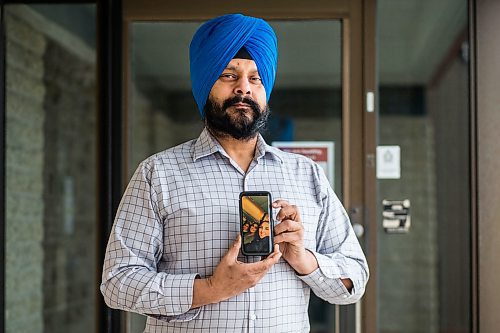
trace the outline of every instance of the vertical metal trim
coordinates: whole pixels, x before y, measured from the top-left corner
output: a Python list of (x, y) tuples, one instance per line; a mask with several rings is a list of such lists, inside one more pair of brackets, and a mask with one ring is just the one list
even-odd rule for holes
[(471, 210), (470, 214), (471, 228), (471, 297), (472, 304), (471, 315), (471, 332), (475, 333), (479, 332), (479, 273), (479, 255), (478, 224), (479, 220), (478, 211), (478, 201), (477, 146), (477, 65), (476, 61), (477, 47), (477, 43), (476, 36), (477, 32), (476, 21), (476, 1), (472, 0), (468, 0), (469, 38), (469, 55), (470, 59), (469, 64), (469, 99), (470, 121), (469, 145), (470, 157), (470, 200)]
[[(122, 189), (122, 116), (121, 106), (122, 102), (121, 87), (122, 82), (121, 69), (121, 40), (122, 4), (121, 0), (102, 0), (97, 2), (98, 24), (98, 102), (99, 106), (98, 121), (99, 144), (98, 173), (98, 185), (100, 197), (98, 201), (98, 219), (100, 227), (98, 238), (98, 263), (102, 265), (106, 247), (113, 223), (115, 213), (120, 201)], [(106, 306), (101, 298), (99, 305), (99, 332), (122, 332), (121, 311), (111, 309)]]
[[(346, 209), (352, 205), (351, 188), (351, 176), (352, 178), (351, 167), (352, 154), (351, 129), (352, 124), (351, 115), (351, 96), (352, 92), (351, 85), (351, 67), (350, 69), (352, 50), (352, 45), (351, 41), (352, 35), (352, 19), (349, 17), (341, 20), (342, 24), (341, 28), (342, 44), (341, 42), (342, 52), (342, 65), (341, 69), (342, 73), (342, 125), (341, 129), (342, 145), (342, 198), (343, 204)], [(335, 305), (335, 333), (348, 332), (350, 327), (354, 326), (354, 322), (349, 321), (351, 320), (350, 306), (343, 306)]]
[(378, 264), (377, 255), (378, 248), (377, 223), (377, 194), (376, 163), (375, 158), (378, 139), (378, 96), (376, 56), (376, 31), (377, 9), (376, 0), (363, 0), (362, 14), (363, 40), (362, 50), (363, 60), (363, 94), (373, 94), (373, 111), (369, 112), (369, 107), (365, 104), (363, 115), (363, 167), (364, 185), (363, 190), (364, 216), (363, 223), (365, 228), (364, 247), (370, 270), (370, 276), (364, 296), (361, 302), (360, 314), (362, 319), (362, 332), (373, 332), (377, 331), (378, 311), (377, 303), (378, 283)]
[(349, 183), (344, 180), (351, 178), (351, 170), (350, 166), (351, 158), (351, 153), (350, 126), (351, 122), (350, 115), (351, 103), (350, 99), (351, 91), (350, 69), (351, 53), (351, 18), (343, 18), (342, 21), (342, 44), (341, 42), (342, 51), (342, 125), (341, 129), (342, 133), (342, 192), (342, 199), (344, 207), (350, 207), (351, 203), (351, 194)]
[(5, 144), (6, 138), (6, 75), (5, 71), (6, 53), (5, 54), (6, 48), (5, 22), (4, 17), (4, 2), (0, 3), (0, 72), (2, 85), (0, 91), (0, 176), (0, 214), (1, 218), (0, 227), (0, 262), (0, 318), (0, 331), (5, 331), (5, 282), (6, 274), (5, 265), (6, 259), (5, 254), (6, 238), (5, 240), (6, 218), (5, 214), (6, 192), (5, 188), (6, 164), (6, 148)]
[[(350, 1), (349, 16), (342, 21), (342, 52), (343, 60), (342, 73), (343, 81), (342, 87), (343, 91), (342, 110), (342, 152), (343, 166), (342, 170), (343, 176), (342, 192), (343, 203), (348, 211), (355, 207), (362, 207), (359, 211), (359, 221), (365, 221), (365, 178), (364, 151), (365, 132), (363, 127), (364, 119), (364, 64), (363, 59), (365, 30), (363, 30), (364, 10), (364, 4), (363, 0)], [(343, 333), (355, 333), (356, 327), (356, 304), (340, 306), (339, 330)]]

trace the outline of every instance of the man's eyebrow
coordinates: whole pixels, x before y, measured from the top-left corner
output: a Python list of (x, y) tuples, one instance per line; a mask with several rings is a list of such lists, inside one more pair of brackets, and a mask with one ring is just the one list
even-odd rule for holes
[[(234, 65), (228, 65), (225, 69), (225, 70), (229, 70), (238, 71), (239, 69), (239, 67)], [(252, 70), (249, 71), (252, 73), (258, 73), (258, 69), (256, 68)]]

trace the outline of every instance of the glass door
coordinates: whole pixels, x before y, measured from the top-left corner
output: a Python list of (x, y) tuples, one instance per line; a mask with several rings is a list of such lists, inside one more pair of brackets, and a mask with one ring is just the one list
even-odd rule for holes
[[(267, 19), (278, 36), (279, 54), (277, 78), (270, 101), (271, 115), (267, 132), (263, 133), (267, 142), (284, 144), (292, 142), (296, 145), (323, 144), (332, 148), (332, 155), (324, 161), (330, 172), (330, 181), (339, 198), (347, 205), (354, 203), (357, 199), (350, 187), (358, 186), (360, 178), (350, 165), (357, 159), (362, 136), (359, 115), (354, 115), (362, 107), (359, 103), (360, 85), (354, 85), (361, 80), (359, 47), (361, 38), (351, 42), (352, 35), (361, 31), (352, 27), (353, 21), (361, 17), (359, 6), (343, 1), (325, 6), (312, 6), (305, 8), (303, 4), (278, 1), (271, 5), (262, 3), (250, 8), (226, 7), (216, 12), (204, 5), (195, 10), (179, 3), (173, 8), (148, 8), (133, 2), (124, 1), (125, 30), (124, 39), (125, 102), (126, 136), (127, 177), (131, 176), (140, 161), (155, 153), (199, 136), (203, 126), (192, 95), (189, 77), (189, 44), (195, 31), (206, 19), (225, 13), (238, 12)], [(343, 312), (350, 311), (354, 314), (355, 307), (339, 308), (312, 296), (309, 309), (312, 332), (339, 332)], [(126, 314), (128, 332), (142, 332), (146, 318), (136, 314)], [(355, 321), (353, 316), (346, 316), (343, 332), (354, 331)]]
[(5, 198), (5, 214), (1, 226), (4, 230), (4, 274), (1, 279), (6, 283), (2, 292), (4, 311), (0, 326), (1, 332), (92, 332), (99, 326), (99, 319), (95, 310), (100, 302), (97, 287), (102, 263), (98, 262), (99, 223), (97, 219), (98, 201), (98, 130), (96, 30), (96, 6), (92, 4), (51, 3), (25, 4), (5, 4), (1, 5), (5, 44), (4, 54), (5, 66), (5, 115)]
[(470, 181), (469, 82), (467, 0), (422, 3), (416, 0), (395, 1), (379, 0), (378, 4), (379, 112), (379, 145), (377, 158), (378, 195), (377, 244), (378, 296), (377, 300), (378, 318), (377, 332), (471, 332), (472, 295), (471, 280), (471, 230)]

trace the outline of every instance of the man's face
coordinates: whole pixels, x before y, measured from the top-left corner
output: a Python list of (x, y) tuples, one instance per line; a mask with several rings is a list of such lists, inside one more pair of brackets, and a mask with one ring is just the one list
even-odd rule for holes
[(265, 127), (269, 113), (266, 102), (266, 93), (254, 61), (246, 59), (232, 59), (226, 67), (212, 88), (205, 109), (205, 119), (208, 127), (220, 135), (228, 135), (234, 138), (243, 140), (253, 138), (259, 131)]

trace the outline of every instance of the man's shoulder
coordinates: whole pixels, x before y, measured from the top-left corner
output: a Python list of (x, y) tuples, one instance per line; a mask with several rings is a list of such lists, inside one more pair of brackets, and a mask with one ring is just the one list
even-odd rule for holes
[(297, 163), (311, 165), (311, 166), (315, 164), (315, 162), (310, 158), (306, 156), (296, 153), (285, 151), (273, 146), (268, 146), (268, 150), (274, 154), (281, 158), (281, 160), (285, 163)]
[(178, 164), (184, 160), (187, 161), (192, 158), (193, 147), (197, 139), (193, 139), (177, 145), (156, 153), (150, 156), (143, 161), (144, 164), (151, 165), (159, 165)]
[(270, 146), (269, 150), (276, 154), (281, 159), (284, 170), (287, 170), (288, 174), (299, 179), (304, 179), (305, 176), (308, 179), (313, 179), (320, 180), (321, 176), (322, 169), (320, 165), (309, 157), (301, 154), (290, 152), (284, 151), (279, 149), (275, 147)]

